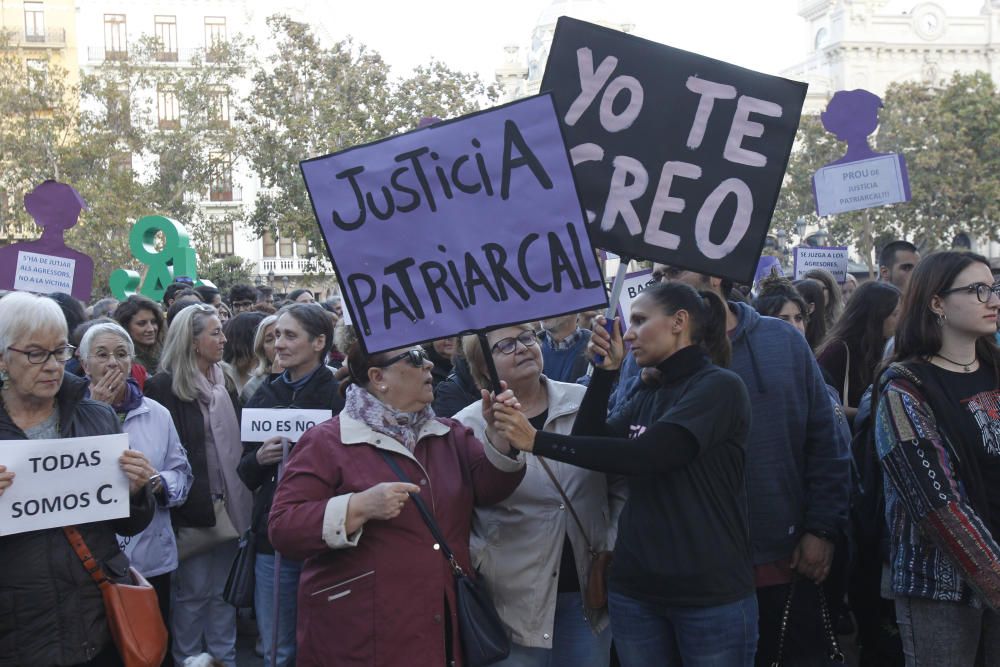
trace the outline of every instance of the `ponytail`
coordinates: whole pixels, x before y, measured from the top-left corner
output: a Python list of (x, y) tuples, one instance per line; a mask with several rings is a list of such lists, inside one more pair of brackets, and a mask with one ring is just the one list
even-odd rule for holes
[(727, 331), (727, 306), (717, 294), (711, 291), (704, 290), (698, 292), (703, 304), (702, 312), (700, 318), (700, 329), (695, 337), (697, 342), (706, 352), (715, 364), (721, 367), (729, 367), (731, 359), (731, 346)]

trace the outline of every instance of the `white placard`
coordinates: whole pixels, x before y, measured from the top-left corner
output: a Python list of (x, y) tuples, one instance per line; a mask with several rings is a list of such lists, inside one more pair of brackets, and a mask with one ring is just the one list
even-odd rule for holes
[(284, 408), (246, 408), (242, 410), (241, 427), (241, 439), (246, 442), (262, 442), (275, 436), (287, 438), (292, 442), (297, 442), (303, 433), (314, 425), (321, 423), (332, 418), (332, 410)]
[(45, 440), (0, 440), (0, 463), (16, 474), (12, 484), (0, 498), (0, 535), (8, 535), (43, 529), (121, 518), (129, 515), (129, 483), (117, 460), (128, 447), (128, 434)]
[(815, 269), (824, 269), (832, 273), (837, 282), (841, 284), (845, 283), (848, 264), (848, 247), (805, 247), (799, 246), (794, 249), (794, 279), (799, 280), (805, 278), (808, 271)]
[(890, 154), (853, 162), (826, 166), (818, 170), (813, 178), (818, 215), (823, 216), (907, 201), (910, 197), (905, 168), (898, 154)]
[(656, 283), (652, 277), (652, 269), (648, 269), (641, 271), (627, 274), (622, 284), (622, 289), (618, 304), (618, 310), (622, 319), (621, 324), (621, 330), (624, 334), (628, 326), (632, 302), (637, 298), (646, 287)]
[(73, 288), (76, 260), (50, 255), (24, 251), (19, 251), (13, 289), (45, 294), (59, 292), (70, 294)]

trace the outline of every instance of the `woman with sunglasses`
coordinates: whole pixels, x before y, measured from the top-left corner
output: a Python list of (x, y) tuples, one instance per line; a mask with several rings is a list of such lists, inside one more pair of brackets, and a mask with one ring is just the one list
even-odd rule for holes
[[(307, 431), (297, 444), (275, 496), (270, 518), (270, 542), (285, 556), (303, 561), (298, 600), (297, 667), (364, 665), (407, 667), (414, 665), (463, 665), (456, 618), (455, 584), (452, 569), (409, 494), (418, 497), (429, 508), (462, 570), (474, 577), (469, 555), (469, 539), (474, 506), (494, 504), (510, 495), (524, 476), (524, 459), (488, 426), (484, 444), (457, 421), (436, 418), (430, 407), (433, 397), (431, 364), (421, 346), (367, 355), (356, 341), (348, 346), (349, 379), (341, 385), (346, 404), (338, 416)], [(484, 396), (485, 410), (492, 411), (488, 395)], [(497, 398), (510, 401), (509, 390)]]
[[(61, 528), (49, 528), (0, 537), (0, 665), (91, 665), (99, 667), (122, 665), (107, 624), (101, 591), (91, 578)], [(109, 406), (86, 397), (87, 380), (63, 371), (75, 348), (67, 344), (67, 324), (62, 312), (54, 300), (18, 291), (0, 298), (0, 440), (33, 440), (108, 435), (122, 432), (119, 420)], [(129, 514), (121, 519), (88, 523), (76, 526), (90, 551), (108, 576), (127, 573), (129, 561), (121, 551), (115, 533), (131, 536), (144, 530), (154, 515), (154, 499), (147, 482), (156, 472), (143, 453), (129, 449), (117, 463), (128, 479), (130, 494)], [(7, 470), (0, 447), (0, 496), (19, 483), (15, 470)], [(60, 493), (60, 489), (49, 489), (49, 497)]]
[(877, 381), (875, 438), (884, 476), (886, 516), (889, 530), (891, 584), (907, 667), (940, 667), (1000, 664), (1000, 473), (1000, 355), (994, 339), (1000, 307), (1000, 284), (995, 284), (988, 261), (977, 254), (942, 251), (925, 257), (912, 273), (896, 332), (893, 362)]
[(235, 666), (236, 611), (222, 596), (230, 566), (237, 550), (238, 537), (249, 527), (252, 501), (251, 493), (236, 474), (242, 451), (236, 382), (223, 371), (222, 360), (226, 339), (215, 307), (197, 302), (177, 312), (169, 327), (160, 362), (160, 371), (146, 382), (145, 394), (168, 409), (193, 470), (193, 480), (186, 503), (172, 509), (172, 521), (176, 531), (179, 564), (172, 577), (172, 605), (173, 659), (181, 665), (186, 658), (207, 652), (228, 666)]
[[(606, 608), (588, 608), (586, 595), (593, 554), (613, 549), (617, 520), (625, 501), (625, 479), (527, 454), (527, 473), (515, 492), (501, 504), (476, 508), (471, 543), (473, 565), (484, 578), (492, 598), (512, 638), (512, 654), (497, 667), (608, 667), (611, 638)], [(486, 334), (498, 375), (516, 395), (526, 417), (536, 429), (569, 435), (585, 392), (584, 386), (551, 380), (542, 374), (543, 360), (538, 338), (530, 325), (524, 324), (497, 329)], [(483, 350), (476, 335), (463, 338), (463, 349), (477, 384), (484, 389), (491, 385)], [(486, 425), (481, 402), (473, 403), (454, 417), (471, 428), (478, 438), (484, 438)]]

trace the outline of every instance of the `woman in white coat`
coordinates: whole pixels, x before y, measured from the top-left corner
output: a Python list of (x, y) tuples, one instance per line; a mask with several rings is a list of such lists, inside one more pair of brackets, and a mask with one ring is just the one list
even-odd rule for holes
[[(527, 473), (514, 493), (498, 505), (476, 508), (471, 541), (472, 562), (486, 582), (500, 616), (512, 635), (511, 657), (498, 664), (503, 667), (608, 667), (611, 638), (606, 609), (588, 609), (584, 599), (593, 553), (613, 550), (617, 520), (625, 501), (625, 479), (527, 455)], [(532, 327), (518, 324), (488, 332), (487, 339), (499, 376), (516, 395), (526, 416), (540, 429), (569, 435), (585, 390), (583, 386), (550, 380), (542, 374), (542, 354)], [(483, 352), (476, 336), (467, 336), (462, 344), (475, 380), (482, 389), (491, 387)], [(479, 401), (454, 416), (471, 429), (482, 439), (485, 425)], [(569, 499), (572, 509), (568, 507), (558, 487)]]

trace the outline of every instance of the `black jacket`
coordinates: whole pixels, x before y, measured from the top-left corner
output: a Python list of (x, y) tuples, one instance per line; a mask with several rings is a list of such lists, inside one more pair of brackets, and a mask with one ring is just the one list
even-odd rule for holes
[[(111, 640), (100, 590), (88, 574), (60, 528), (54, 528), (0, 537), (0, 665), (7, 667), (34, 665), (75, 665), (92, 660)], [(142, 531), (152, 519), (154, 511), (152, 496), (147, 487), (131, 499), (130, 516), (122, 519), (77, 525), (86, 544), (109, 576), (121, 579), (127, 574), (128, 560), (119, 548), (116, 534), (134, 535)], [(109, 406), (83, 397), (88, 381), (66, 372), (56, 399), (60, 413), (60, 433), (65, 438), (121, 433), (120, 422)], [(26, 435), (13, 421), (0, 403), (0, 440), (24, 440)]]
[[(303, 387), (294, 392), (276, 373), (266, 379), (248, 401), (244, 408), (276, 408), (331, 409), (331, 417), (339, 414), (345, 404), (338, 391), (339, 385), (332, 372), (327, 366), (321, 366)], [(257, 460), (256, 453), (263, 443), (257, 442), (243, 442), (244, 452), (237, 470), (240, 477), (249, 489), (254, 492), (252, 523), (258, 553), (273, 554), (274, 550), (268, 539), (267, 523), (277, 483), (277, 464), (262, 466)]]
[[(144, 392), (147, 397), (160, 403), (170, 412), (181, 442), (187, 451), (193, 474), (193, 481), (186, 503), (171, 510), (172, 523), (178, 527), (210, 527), (216, 525), (209, 478), (203, 415), (196, 401), (182, 401), (172, 392), (172, 375), (162, 370), (145, 382)], [(236, 394), (230, 390), (229, 395), (239, 421), (241, 407)]]
[(432, 406), (436, 417), (452, 417), (467, 406), (481, 399), (481, 394), (471, 375), (467, 360), (463, 357), (456, 357), (454, 363), (452, 372), (445, 381), (438, 384), (435, 388), (435, 398)]

